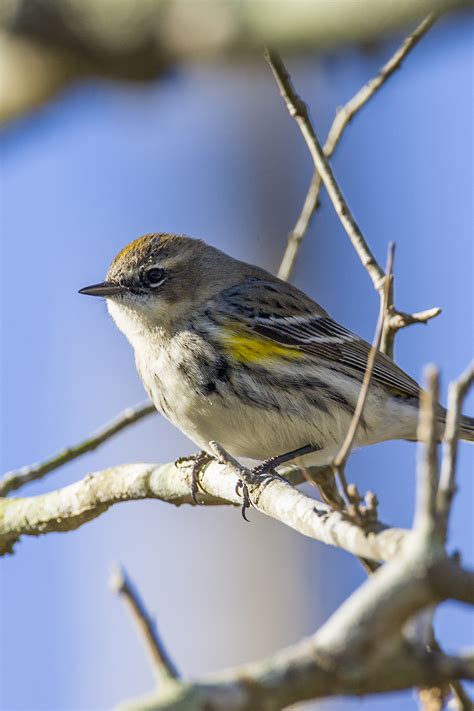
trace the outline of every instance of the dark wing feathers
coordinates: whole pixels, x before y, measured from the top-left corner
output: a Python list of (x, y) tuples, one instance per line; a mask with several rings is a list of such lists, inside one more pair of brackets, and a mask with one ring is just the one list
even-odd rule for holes
[[(228, 316), (230, 309), (241, 325), (262, 336), (281, 344), (295, 347), (308, 354), (342, 366), (347, 370), (354, 372), (354, 376), (361, 380), (365, 371), (371, 346), (358, 336), (336, 322), (318, 305), (293, 286), (284, 282), (267, 282), (253, 278), (250, 283), (245, 283), (232, 288), (221, 295), (225, 300), (225, 310)], [(418, 384), (386, 355), (380, 352), (376, 356), (373, 372), (374, 381), (386, 387), (394, 393), (401, 396), (418, 398), (420, 391)]]

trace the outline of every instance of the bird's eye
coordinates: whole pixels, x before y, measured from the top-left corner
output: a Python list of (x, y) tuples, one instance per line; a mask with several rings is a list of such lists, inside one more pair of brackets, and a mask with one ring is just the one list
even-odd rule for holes
[(162, 284), (166, 277), (166, 273), (165, 270), (157, 267), (151, 267), (145, 271), (143, 275), (143, 280), (145, 284), (151, 288), (156, 288)]

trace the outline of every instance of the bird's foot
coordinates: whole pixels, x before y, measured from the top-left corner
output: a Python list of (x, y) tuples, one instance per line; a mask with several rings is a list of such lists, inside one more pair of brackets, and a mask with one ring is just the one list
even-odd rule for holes
[(257, 467), (250, 470), (245, 470), (245, 475), (242, 475), (238, 482), (237, 482), (235, 490), (238, 495), (242, 497), (242, 504), (241, 513), (244, 520), (248, 522), (249, 520), (246, 515), (246, 511), (252, 506), (254, 506), (250, 496), (250, 490), (254, 487), (261, 487), (264, 483), (279, 479), (287, 483), (286, 479), (270, 468), (268, 470), (262, 471)]
[(195, 504), (199, 504), (197, 497), (199, 489), (199, 476), (210, 462), (214, 460), (214, 457), (205, 451), (203, 450), (194, 455), (180, 457), (175, 462), (175, 466), (179, 467), (184, 466), (191, 466), (191, 495)]
[(219, 444), (212, 441), (209, 444), (219, 462), (231, 466), (238, 476), (238, 480), (235, 489), (238, 496), (242, 498), (242, 506), (241, 511), (243, 519), (247, 521), (246, 511), (254, 505), (251, 498), (252, 489), (256, 487), (261, 487), (264, 482), (279, 478), (286, 481), (274, 471), (274, 458), (266, 461), (252, 469), (248, 469), (242, 465)]
[(243, 498), (242, 508), (241, 512), (244, 520), (248, 521), (246, 514), (247, 509), (254, 505), (251, 499), (249, 490), (253, 487), (262, 487), (264, 484), (277, 479), (287, 483), (285, 478), (277, 473), (274, 467), (278, 465), (278, 457), (273, 457), (268, 459), (251, 469), (241, 469), (241, 476), (236, 486), (236, 493)]

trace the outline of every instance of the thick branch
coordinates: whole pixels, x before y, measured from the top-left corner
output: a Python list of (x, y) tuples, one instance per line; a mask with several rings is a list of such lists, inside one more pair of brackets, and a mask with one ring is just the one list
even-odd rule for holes
[[(97, 517), (111, 506), (122, 501), (153, 498), (178, 505), (193, 503), (190, 491), (190, 469), (169, 464), (134, 464), (119, 466), (87, 476), (84, 480), (45, 495), (18, 499), (8, 498), (0, 501), (0, 552), (11, 552), (15, 541), (22, 535), (37, 536), (47, 532), (72, 530)], [(395, 555), (406, 535), (406, 531), (376, 524), (369, 533), (349, 520), (342, 514), (296, 490), (292, 485), (276, 478), (252, 488), (252, 502), (256, 509), (307, 536), (328, 544), (340, 547), (354, 554), (375, 560), (388, 560)], [(200, 503), (209, 505), (240, 504), (241, 500), (235, 490), (240, 475), (234, 469), (211, 462), (201, 476)], [(305, 480), (299, 471), (290, 474), (294, 482)]]
[(252, 709), (280, 709), (299, 701), (333, 695), (378, 693), (417, 686), (430, 686), (460, 678), (474, 678), (474, 658), (451, 658), (439, 653), (428, 653), (423, 649), (404, 642), (400, 633), (407, 620), (430, 605), (457, 594), (458, 587), (451, 583), (452, 567), (460, 567), (448, 559), (439, 543), (418, 532), (412, 535), (400, 555), (375, 573), (337, 610), (323, 627), (311, 637), (267, 659), (212, 676), (197, 683), (174, 687), (160, 694), (128, 704), (124, 708), (145, 709), (169, 709), (193, 711), (204, 708), (206, 703), (216, 711), (248, 711)]
[(297, 702), (329, 696), (374, 694), (407, 689), (417, 686), (428, 686), (456, 679), (474, 679), (474, 656), (462, 657), (452, 657), (437, 653), (418, 653), (405, 649), (389, 657), (384, 657), (366, 669), (355, 659), (342, 669), (320, 654), (317, 649), (307, 641), (303, 641), (298, 648), (284, 651), (278, 655), (258, 663), (246, 665), (208, 678), (199, 683), (176, 686), (163, 695), (155, 694), (123, 704), (118, 708), (139, 711), (202, 711), (205, 707), (217, 711), (279, 711)]
[[(362, 87), (343, 107), (338, 110), (330, 129), (323, 149), (327, 159), (333, 154), (347, 126), (358, 112), (369, 102), (385, 83), (400, 66), (405, 58), (436, 21), (436, 15), (431, 12), (404, 41), (384, 66), (380, 69), (379, 73)], [(295, 225), (288, 238), (288, 243), (277, 275), (284, 280), (289, 280), (293, 268), (300, 244), (309, 226), (312, 217), (318, 206), (322, 180), (317, 170), (313, 175), (304, 203), (302, 210)], [(402, 314), (406, 317), (414, 319), (411, 323), (420, 322), (415, 319), (418, 315)]]
[(152, 403), (148, 402), (126, 409), (110, 422), (80, 442), (70, 447), (67, 447), (41, 463), (29, 465), (17, 470), (6, 473), (0, 482), (0, 497), (20, 488), (27, 483), (40, 479), (49, 473), (86, 453), (94, 450), (116, 434), (133, 424), (156, 411)]

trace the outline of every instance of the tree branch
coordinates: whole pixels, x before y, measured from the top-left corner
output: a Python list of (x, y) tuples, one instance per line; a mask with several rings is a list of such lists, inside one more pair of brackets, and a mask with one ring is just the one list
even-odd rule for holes
[(373, 254), (358, 225), (351, 211), (321, 146), (309, 117), (307, 106), (294, 89), (290, 76), (280, 56), (273, 50), (265, 49), (265, 57), (270, 66), (289, 113), (295, 120), (298, 125), (307, 145), (317, 171), (327, 191), (335, 209), (355, 250), (373, 282), (375, 289), (380, 293), (383, 289), (385, 275)]
[(417, 654), (408, 650), (381, 659), (370, 667), (370, 671), (363, 669), (359, 660), (354, 659), (344, 668), (339, 668), (320, 653), (316, 646), (305, 640), (299, 648), (284, 651), (274, 657), (209, 677), (199, 683), (177, 686), (164, 696), (155, 694), (120, 705), (120, 709), (148, 711), (200, 711), (205, 708), (211, 708), (215, 711), (254, 711), (260, 709), (267, 711), (279, 711), (297, 702), (331, 696), (372, 694), (407, 689), (417, 685), (432, 685), (435, 680), (445, 681), (462, 678), (474, 678), (474, 657), (451, 657), (440, 654)]
[(393, 271), (393, 263), (395, 246), (394, 243), (389, 243), (387, 262), (385, 273), (386, 277), (385, 284), (380, 300), (379, 316), (371, 349), (368, 356), (367, 363), (356, 406), (349, 428), (344, 441), (339, 451), (334, 460), (333, 467), (337, 471), (344, 467), (353, 445), (363, 412), (369, 391), (375, 359), (379, 350), (383, 332), (389, 294), (389, 286)]
[[(360, 260), (368, 273), (377, 292), (381, 297), (384, 290), (385, 274), (371, 250), (356, 221), (341, 190), (311, 122), (306, 104), (296, 92), (289, 74), (280, 56), (274, 50), (265, 49), (265, 57), (270, 66), (289, 113), (295, 120), (302, 134), (311, 155), (316, 170), (327, 191), (336, 212)], [(394, 339), (395, 333), (401, 328), (414, 323), (424, 322), (440, 313), (440, 309), (433, 309), (413, 315), (405, 314), (396, 310), (393, 304), (393, 277), (390, 281), (390, 287), (387, 308), (389, 316), (386, 320), (382, 340), (381, 349), (393, 358)]]
[(438, 441), (438, 425), (437, 418), (439, 406), (439, 373), (436, 367), (432, 365), (425, 368), (426, 389), (421, 392), (418, 429), (417, 433), (419, 444), (419, 451), (417, 473), (418, 484), (417, 489), (417, 503), (414, 527), (421, 530), (433, 531), (437, 528), (436, 505), (439, 472), (437, 447)]
[[(354, 117), (375, 95), (396, 70), (400, 68), (403, 61), (406, 57), (433, 25), (437, 18), (436, 14), (430, 13), (403, 42), (384, 66), (380, 69), (379, 73), (362, 87), (343, 107), (338, 109), (328, 134), (323, 150), (326, 157), (331, 157), (340, 141), (345, 130)], [(317, 170), (315, 170), (302, 209), (295, 226), (288, 236), (288, 243), (278, 273), (278, 277), (286, 281), (290, 278), (301, 242), (305, 235), (313, 215), (319, 204), (319, 196), (322, 185), (322, 180)], [(421, 314), (403, 314), (408, 319), (413, 317), (412, 323), (425, 321), (437, 314), (426, 317), (426, 311), (420, 315), (424, 317), (422, 321), (415, 319)]]
[(124, 568), (118, 567), (111, 574), (110, 582), (112, 589), (124, 598), (140, 633), (143, 638), (150, 657), (155, 674), (158, 682), (165, 683), (180, 678), (176, 667), (169, 656), (159, 635), (154, 621), (149, 615), (135, 587), (129, 578)]
[[(23, 535), (35, 536), (50, 532), (70, 531), (97, 517), (113, 505), (127, 500), (156, 499), (177, 505), (194, 503), (190, 492), (190, 469), (170, 463), (162, 465), (144, 464), (132, 464), (115, 467), (90, 475), (81, 481), (45, 495), (15, 499), (11, 498), (0, 500), (0, 553), (12, 552), (14, 543)], [(403, 529), (390, 528), (381, 523), (375, 523), (367, 532), (341, 513), (333, 510), (328, 506), (305, 495), (280, 478), (267, 479), (258, 486), (252, 487), (252, 502), (257, 510), (281, 522), (306, 536), (373, 560), (388, 560), (396, 554), (406, 535)], [(208, 505), (241, 504), (241, 500), (234, 488), (240, 479), (240, 472), (228, 466), (210, 463), (200, 477), (200, 503)], [(296, 484), (304, 480), (301, 471), (291, 470), (288, 474)]]
[(472, 362), (458, 380), (451, 383), (449, 391), (445, 431), (443, 441), (443, 453), (439, 488), (437, 494), (436, 507), (443, 535), (446, 539), (449, 513), (453, 497), (456, 491), (455, 478), (457, 458), (459, 421), (462, 413), (462, 405), (467, 392), (474, 384), (474, 366)]
[(43, 462), (25, 466), (20, 469), (6, 473), (0, 482), (0, 497), (5, 496), (9, 493), (20, 488), (29, 482), (39, 480), (49, 473), (86, 453), (94, 450), (116, 434), (145, 417), (157, 411), (152, 403), (146, 402), (133, 407), (127, 408), (110, 422), (80, 442), (57, 453)]

